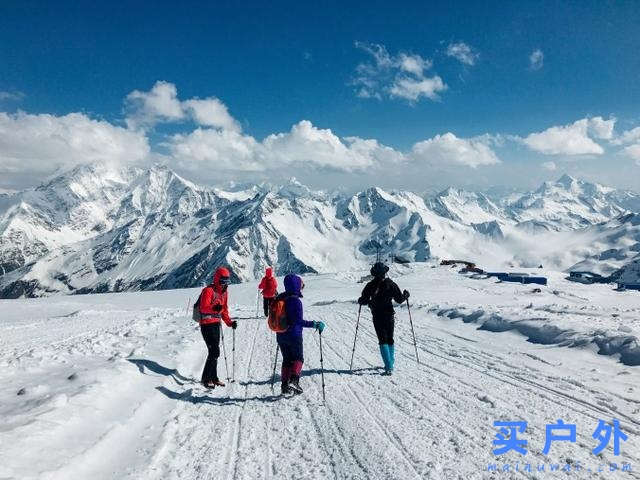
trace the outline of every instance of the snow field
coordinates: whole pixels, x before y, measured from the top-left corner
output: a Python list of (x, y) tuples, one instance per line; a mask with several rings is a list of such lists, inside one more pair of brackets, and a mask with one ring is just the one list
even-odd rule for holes
[[(305, 277), (304, 306), (307, 319), (326, 322), (323, 342), (327, 403), (322, 403), (318, 334), (306, 329), (302, 396), (280, 399), (278, 381), (273, 394), (270, 385), (276, 343), (263, 318), (242, 320), (236, 333), (236, 380), (224, 389), (206, 390), (198, 384), (206, 350), (197, 327), (185, 314), (188, 298), (195, 299), (198, 290), (94, 295), (0, 302), (3, 320), (0, 324), (0, 478), (271, 479), (317, 478), (400, 479), (541, 478), (558, 474), (496, 473), (486, 471), (488, 463), (580, 463), (586, 471), (570, 473), (575, 478), (640, 478), (639, 473), (587, 473), (585, 468), (613, 462), (640, 465), (640, 371), (618, 361), (618, 356), (597, 355), (594, 343), (570, 347), (532, 343), (515, 330), (500, 333), (478, 329), (478, 324), (438, 314), (441, 310), (472, 312), (481, 309), (517, 323), (531, 312), (563, 329), (586, 332), (585, 318), (606, 331), (628, 326), (627, 336), (637, 334), (637, 296), (605, 290), (574, 290), (574, 284), (555, 282), (536, 296), (529, 293), (533, 287), (466, 278), (450, 268), (394, 267), (392, 278), (411, 291), (412, 313), (421, 364), (416, 364), (406, 307), (396, 309), (396, 371), (392, 377), (382, 377), (377, 342), (368, 310), (362, 310), (352, 372), (348, 371), (357, 314), (356, 299), (363, 285), (353, 282), (365, 272)], [(491, 452), (495, 421), (526, 420), (530, 453), (523, 457), (512, 452), (497, 459)], [(599, 458), (590, 452), (596, 445), (591, 435), (599, 419), (619, 419), (630, 440), (622, 444), (622, 456), (614, 457), (610, 446)], [(560, 420), (578, 425), (578, 443), (554, 443), (549, 458), (541, 454), (545, 425)], [(232, 316), (250, 317), (256, 314), (255, 282), (231, 286)], [(226, 353), (231, 363), (232, 330), (224, 328)], [(225, 362), (221, 355), (218, 375), (225, 380)]]

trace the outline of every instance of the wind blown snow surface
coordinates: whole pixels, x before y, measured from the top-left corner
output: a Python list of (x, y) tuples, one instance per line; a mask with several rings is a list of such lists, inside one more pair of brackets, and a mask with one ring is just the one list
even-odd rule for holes
[[(6, 300), (0, 300), (0, 479), (298, 479), (302, 478), (390, 479), (580, 478), (640, 478), (640, 372), (637, 361), (640, 332), (640, 296), (635, 292), (616, 292), (607, 287), (574, 284), (549, 271), (550, 287), (503, 283), (461, 275), (453, 268), (414, 264), (394, 267), (392, 277), (411, 292), (411, 310), (420, 362), (416, 362), (407, 308), (396, 309), (396, 371), (392, 377), (382, 377), (377, 342), (368, 311), (363, 311), (355, 350), (353, 372), (349, 368), (358, 308), (354, 301), (363, 285), (356, 282), (365, 271), (305, 277), (305, 318), (327, 322), (323, 343), (326, 404), (322, 402), (319, 339), (314, 331), (305, 332), (305, 368), (301, 382), (305, 394), (283, 399), (269, 388), (276, 344), (263, 319), (256, 319), (256, 282), (231, 286), (231, 313), (241, 320), (236, 334), (235, 381), (223, 389), (204, 390), (198, 382), (206, 351), (197, 327), (186, 314), (188, 304), (199, 294), (196, 289)], [(493, 455), (494, 421), (527, 421), (528, 454)], [(599, 420), (618, 420), (627, 437), (616, 457), (610, 445), (598, 456), (590, 452), (598, 443), (591, 437)], [(541, 454), (545, 441), (545, 426), (560, 419), (577, 427), (577, 442), (554, 442), (548, 455)], [(232, 330), (224, 329), (229, 375), (233, 375)], [(612, 464), (631, 464), (632, 472), (609, 471)], [(226, 378), (224, 357), (220, 357), (219, 372)], [(572, 471), (550, 472), (555, 465)], [(523, 471), (528, 462), (534, 471)], [(493, 464), (501, 471), (488, 471)]]

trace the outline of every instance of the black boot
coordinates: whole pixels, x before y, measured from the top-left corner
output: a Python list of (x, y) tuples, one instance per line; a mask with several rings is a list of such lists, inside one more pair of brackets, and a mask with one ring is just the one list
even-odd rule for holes
[(300, 387), (299, 382), (299, 376), (295, 375), (292, 375), (290, 379), (290, 388), (293, 392), (295, 394), (302, 394), (304, 390)]
[(282, 381), (281, 386), (281, 394), (283, 394), (283, 395), (292, 393), (292, 390), (290, 386), (288, 381)]

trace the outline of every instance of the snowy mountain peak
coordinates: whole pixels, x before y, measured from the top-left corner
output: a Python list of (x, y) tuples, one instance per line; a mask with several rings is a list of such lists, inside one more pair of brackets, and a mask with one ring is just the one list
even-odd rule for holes
[(287, 183), (281, 186), (277, 190), (278, 194), (288, 198), (305, 197), (309, 198), (317, 196), (319, 192), (314, 192), (308, 187), (299, 182), (295, 177), (291, 177)]
[(492, 221), (500, 219), (504, 216), (499, 207), (487, 197), (483, 194), (452, 187), (449, 187), (426, 201), (428, 207), (440, 215), (453, 220), (470, 225), (471, 224)]
[(477, 257), (500, 265), (522, 257), (515, 246), (535, 235), (594, 227), (608, 221), (599, 234), (603, 245), (612, 245), (622, 253), (613, 253), (605, 248), (585, 249), (581, 257), (571, 256), (574, 263), (592, 255), (597, 263), (614, 258), (627, 259), (635, 251), (636, 217), (621, 217), (634, 205), (640, 205), (640, 196), (581, 181), (567, 175), (513, 201), (495, 202), (482, 193), (451, 187), (426, 200), (412, 192), (390, 191), (374, 186), (353, 195), (318, 193), (293, 178), (284, 185), (243, 185), (230, 191), (199, 186), (181, 177), (165, 165), (155, 165), (147, 169), (121, 169), (110, 166), (82, 166), (55, 177), (36, 189), (0, 199), (0, 296), (40, 295), (49, 292), (78, 292), (134, 290), (195, 286), (207, 281), (216, 265), (230, 265), (235, 280), (249, 280), (261, 274), (266, 265), (277, 265), (277, 272), (323, 272), (364, 267), (379, 248), (386, 255), (408, 261), (425, 261), (435, 257)]
[(564, 174), (563, 176), (558, 179), (555, 183), (563, 186), (568, 189), (571, 189), (578, 181), (577, 179), (573, 177), (568, 174)]

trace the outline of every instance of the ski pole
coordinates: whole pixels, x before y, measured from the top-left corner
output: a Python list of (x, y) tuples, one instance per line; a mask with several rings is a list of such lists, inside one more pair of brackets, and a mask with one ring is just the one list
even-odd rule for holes
[(226, 352), (226, 348), (224, 338), (223, 327), (221, 323), (220, 324), (220, 331), (222, 343), (225, 366), (227, 382), (229, 382), (230, 381), (228, 365)]
[(350, 364), (350, 371), (352, 371), (352, 367), (355, 349), (357, 336), (359, 324), (359, 322), (361, 310), (362, 305), (359, 305), (357, 321), (355, 333), (351, 359)]
[(409, 303), (407, 298), (406, 300), (409, 317), (412, 332), (414, 347), (415, 348), (416, 360), (419, 365), (419, 361), (417, 345), (416, 341), (414, 328)]
[(235, 333), (235, 329), (233, 329), (232, 332), (232, 382), (235, 382)]
[(258, 318), (259, 318), (259, 303), (260, 291), (257, 292), (256, 309), (256, 313), (255, 317)]
[(273, 393), (274, 387), (275, 378), (276, 372), (277, 362), (279, 347), (279, 346), (276, 342), (276, 350), (274, 362), (273, 371), (271, 382), (271, 389)]
[(188, 317), (190, 302), (190, 298), (189, 296), (187, 305), (186, 310), (186, 314)]
[(323, 360), (322, 336), (322, 332), (319, 332), (319, 338), (320, 354), (321, 372), (322, 386), (323, 404), (326, 404), (325, 389), (324, 373)]

